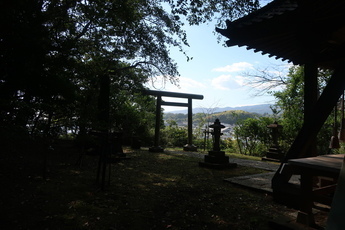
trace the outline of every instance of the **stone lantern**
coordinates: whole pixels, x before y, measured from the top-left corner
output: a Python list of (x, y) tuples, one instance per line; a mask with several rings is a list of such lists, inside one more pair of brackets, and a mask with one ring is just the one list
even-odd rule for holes
[(204, 156), (204, 162), (199, 162), (199, 166), (204, 167), (214, 168), (221, 169), (226, 168), (235, 167), (238, 165), (235, 163), (229, 163), (229, 157), (225, 156), (225, 152), (220, 150), (220, 136), (222, 135), (221, 130), (221, 129), (226, 127), (220, 123), (219, 119), (216, 119), (214, 123), (208, 127), (213, 128), (213, 132), (211, 133), (213, 136), (213, 149), (207, 153), (209, 154)]
[(280, 125), (276, 122), (274, 122), (274, 123), (267, 126), (271, 131), (272, 143), (272, 144), (269, 149), (266, 153), (266, 157), (263, 157), (262, 160), (279, 162), (283, 159), (284, 155), (280, 149), (278, 141), (280, 133), (283, 127), (284, 126)]

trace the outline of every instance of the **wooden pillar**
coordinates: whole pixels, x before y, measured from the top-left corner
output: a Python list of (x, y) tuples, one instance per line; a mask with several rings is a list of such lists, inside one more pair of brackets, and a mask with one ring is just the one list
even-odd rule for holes
[[(313, 117), (313, 123), (309, 119), (303, 126), (288, 152), (286, 156), (288, 159), (297, 158), (305, 155), (305, 151), (310, 144), (312, 140), (316, 137), (319, 131), (333, 109), (338, 100), (343, 93), (345, 82), (345, 66), (342, 62), (335, 70), (332, 76), (317, 102), (312, 111)], [(302, 155), (298, 155), (298, 152), (302, 153)]]
[(287, 153), (282, 163), (272, 179), (272, 187), (274, 191), (281, 191), (289, 180), (292, 175), (284, 170), (284, 165), (289, 159), (300, 158), (306, 156), (307, 152), (315, 139), (322, 126), (332, 111), (339, 98), (344, 92), (345, 80), (345, 63), (341, 62), (337, 67), (331, 77), (327, 85), (324, 89), (321, 95), (314, 106), (312, 108), (310, 112), (313, 119), (307, 119), (303, 125), (296, 138)]
[(110, 106), (110, 98), (109, 100), (110, 92), (110, 80), (109, 75), (105, 74), (100, 76), (100, 89), (98, 101), (98, 115), (99, 127), (97, 127), (97, 129), (103, 132), (108, 132), (109, 128), (109, 122), (110, 114), (109, 116)]
[(309, 226), (311, 226), (315, 225), (315, 223), (314, 216), (312, 211), (313, 203), (313, 199), (303, 199), (304, 197), (311, 198), (313, 195), (313, 191), (312, 193), (313, 187), (313, 177), (311, 174), (307, 173), (303, 173), (302, 175), (301, 173), (301, 183), (300, 181), (301, 186), (300, 191), (301, 191), (300, 206), (296, 222)]
[(192, 114), (193, 116), (192, 111), (192, 99), (190, 98), (188, 98), (188, 145), (192, 145)]
[(193, 129), (192, 115), (193, 117), (192, 108), (192, 98), (188, 97), (188, 143), (183, 147), (184, 151), (197, 151), (197, 147), (193, 145), (192, 141), (193, 139)]
[(156, 114), (155, 131), (155, 139), (154, 146), (158, 146), (159, 145), (160, 133), (160, 129), (161, 113), (161, 96), (159, 96), (157, 97), (156, 106)]
[[(310, 122), (314, 123), (314, 117), (313, 110), (316, 104), (318, 97), (318, 69), (316, 64), (311, 62), (304, 65), (304, 123)], [(307, 151), (306, 156), (316, 156), (317, 154), (316, 143), (316, 138), (314, 138), (311, 142), (310, 146), (309, 146)]]
[(105, 181), (107, 164), (107, 160), (109, 152), (108, 131), (109, 133), (110, 124), (109, 119), (110, 121), (110, 79), (108, 74), (100, 75), (100, 89), (98, 101), (98, 121), (99, 123), (97, 129), (99, 132), (98, 140), (100, 145), (99, 154), (99, 160), (97, 172), (97, 180), (98, 182), (101, 175), (101, 190), (104, 191), (105, 189)]
[(344, 158), (341, 170), (339, 175), (338, 182), (335, 193), (333, 199), (330, 212), (328, 216), (326, 229), (330, 230), (331, 229), (345, 229), (345, 221), (344, 219), (345, 207), (345, 160)]
[(162, 96), (158, 95), (157, 97), (156, 104), (156, 114), (155, 131), (154, 146), (149, 149), (149, 151), (154, 152), (161, 152), (165, 151), (159, 146), (160, 134), (161, 112)]

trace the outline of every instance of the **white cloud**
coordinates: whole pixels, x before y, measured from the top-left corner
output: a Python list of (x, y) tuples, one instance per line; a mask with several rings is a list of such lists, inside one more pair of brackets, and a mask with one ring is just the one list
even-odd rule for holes
[(180, 77), (180, 82), (179, 84), (182, 89), (186, 89), (201, 88), (207, 88), (207, 86), (200, 82), (192, 79), (190, 78)]
[(213, 79), (212, 80), (211, 85), (217, 89), (223, 90), (227, 90), (240, 88), (244, 84), (244, 80), (242, 76), (223, 75), (220, 75), (220, 76)]
[(179, 77), (178, 83), (179, 87), (170, 83), (169, 81), (164, 81), (163, 76), (158, 76), (152, 86), (152, 82), (151, 84), (147, 84), (148, 87), (152, 89), (165, 91), (182, 92), (187, 93), (192, 91), (198, 91), (206, 88), (208, 87), (204, 84), (198, 81), (194, 80), (190, 78), (183, 77)]
[(213, 69), (213, 71), (218, 72), (235, 72), (244, 71), (249, 69), (253, 69), (253, 65), (247, 62), (237, 62), (239, 63), (234, 63), (231, 65), (226, 65), (226, 66)]
[[(153, 86), (151, 82), (145, 85), (149, 88), (149, 89), (154, 90), (166, 91), (179, 93), (198, 94), (203, 95), (206, 91), (207, 85), (204, 84), (198, 81), (194, 80), (190, 78), (183, 77), (179, 77), (179, 87), (170, 83), (168, 80), (164, 84), (164, 80), (162, 76), (160, 76), (155, 79), (154, 85)], [(163, 100), (169, 102), (179, 102), (186, 103), (188, 102), (186, 98), (178, 98), (164, 97)], [(166, 112), (169, 111), (181, 110), (185, 108), (170, 106), (164, 106), (164, 109)], [(193, 104), (196, 103), (200, 103), (199, 99), (198, 102), (193, 102)]]

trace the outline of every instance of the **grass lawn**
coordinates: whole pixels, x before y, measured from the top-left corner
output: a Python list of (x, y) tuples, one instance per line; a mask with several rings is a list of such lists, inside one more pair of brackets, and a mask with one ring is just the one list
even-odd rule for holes
[[(261, 157), (256, 156), (244, 155), (242, 154), (229, 152), (225, 150), (225, 154), (228, 156), (232, 158), (236, 158), (250, 160), (255, 160), (260, 161), (261, 159)], [(170, 151), (181, 151), (182, 148), (165, 148), (165, 150)], [(203, 156), (203, 155), (208, 154), (208, 150), (205, 151), (201, 150), (200, 152), (200, 149), (198, 153)]]
[(76, 166), (78, 152), (73, 148), (57, 148), (48, 155), (49, 172), (47, 180), (42, 179), (42, 158), (38, 153), (28, 154), (10, 153), (1, 159), (1, 170), (0, 177), (2, 182), (1, 191), (1, 214), (0, 229), (114, 229), (253, 229), (273, 229), (270, 225), (270, 221), (285, 217), (294, 210), (276, 204), (269, 195), (244, 189), (223, 181), (226, 178), (263, 172), (262, 170), (238, 166), (234, 169), (222, 170), (223, 171), (197, 167), (200, 159), (186, 156), (182, 154), (152, 153), (145, 151), (134, 151), (126, 153), (131, 159), (115, 164), (112, 168), (110, 185), (106, 187), (106, 191), (100, 191), (99, 186), (95, 182), (98, 156), (85, 156), (81, 166)]

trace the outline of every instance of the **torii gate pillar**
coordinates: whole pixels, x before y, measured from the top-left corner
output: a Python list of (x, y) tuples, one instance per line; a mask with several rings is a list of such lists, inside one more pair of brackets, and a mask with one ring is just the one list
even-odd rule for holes
[[(154, 146), (149, 149), (149, 151), (154, 152), (162, 152), (165, 150), (160, 146), (159, 145), (160, 135), (161, 107), (162, 105), (167, 106), (175, 106), (188, 107), (188, 143), (184, 146), (183, 150), (186, 151), (197, 151), (197, 147), (192, 143), (193, 138), (192, 133), (192, 99), (197, 99), (201, 100), (203, 99), (203, 95), (190, 94), (182, 93), (171, 92), (161, 91), (147, 90), (143, 93), (150, 95), (157, 96), (156, 107), (156, 116), (155, 133)], [(166, 102), (162, 100), (162, 96), (169, 97), (186, 98), (188, 99), (188, 103), (171, 102)]]

